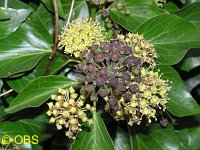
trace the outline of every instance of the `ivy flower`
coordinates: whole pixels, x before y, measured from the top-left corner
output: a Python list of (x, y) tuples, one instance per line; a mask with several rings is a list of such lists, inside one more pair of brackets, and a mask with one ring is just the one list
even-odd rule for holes
[(49, 122), (53, 124), (56, 124), (57, 129), (59, 130), (63, 128), (63, 127), (69, 130), (66, 131), (66, 136), (71, 139), (75, 139), (75, 135), (78, 131), (82, 131), (81, 127), (81, 123), (84, 122), (88, 123), (90, 125), (92, 124), (92, 120), (87, 118), (86, 111), (90, 110), (92, 111), (96, 110), (88, 104), (85, 104), (85, 97), (82, 93), (80, 96), (76, 93), (75, 94), (75, 89), (72, 87), (68, 88), (70, 89), (59, 89), (57, 95), (53, 95), (52, 94), (51, 99), (55, 101), (53, 102), (48, 103), (49, 109), (50, 110), (46, 113), (51, 117)]
[(95, 44), (99, 44), (100, 42), (104, 41), (105, 35), (104, 29), (103, 29), (97, 21), (92, 21), (92, 19), (91, 18), (87, 18), (83, 20), (77, 19), (71, 22), (68, 27), (63, 27), (63, 30), (60, 36), (59, 37), (60, 42), (59, 43), (59, 48), (61, 49), (63, 48), (65, 53), (68, 54), (72, 54), (76, 57), (81, 57), (81, 52), (89, 49), (91, 45)]

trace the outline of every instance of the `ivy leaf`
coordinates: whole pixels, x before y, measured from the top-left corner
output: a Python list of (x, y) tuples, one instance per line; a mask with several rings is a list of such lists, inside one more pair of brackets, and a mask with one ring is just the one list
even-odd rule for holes
[(120, 0), (126, 9), (130, 9), (131, 10), (131, 14), (130, 15), (126, 15), (124, 11), (125, 10), (117, 10), (115, 5), (117, 4), (113, 3), (112, 7), (110, 7), (110, 9), (109, 14), (112, 20), (119, 24), (126, 29), (130, 31), (134, 31), (137, 27), (147, 20), (158, 15), (164, 14), (165, 13), (162, 9), (158, 8), (155, 2), (156, 1), (150, 0)]
[(194, 3), (190, 5), (189, 6), (184, 8), (175, 14), (191, 22), (195, 25), (200, 29), (200, 3)]
[[(84, 18), (89, 17), (89, 12), (87, 4), (88, 3), (84, 0), (76, 0), (74, 4), (73, 12), (72, 15), (71, 20), (75, 19), (76, 18)], [(65, 19), (67, 18), (70, 10), (71, 4), (71, 0), (57, 0), (57, 3), (59, 16)], [(53, 11), (54, 10), (53, 7), (52, 1), (46, 0), (42, 0), (42, 1), (46, 6), (49, 10)]]
[(0, 77), (3, 78), (7, 77), (13, 74), (29, 70), (35, 66), (40, 60), (43, 57), (51, 52), (51, 48), (52, 38), (43, 26), (34, 12), (29, 19), (24, 23), (20, 26), (18, 30), (0, 41), (0, 69), (1, 67)]
[(189, 22), (181, 18), (174, 15), (168, 14), (164, 15), (162, 15), (154, 17), (155, 18), (150, 19), (144, 23), (135, 30), (135, 33), (143, 34), (145, 39), (147, 40), (154, 45), (159, 56), (158, 61), (162, 64), (168, 64), (170, 65), (178, 63), (183, 57), (188, 50), (189, 48), (193, 48), (200, 47), (200, 32), (196, 26)]
[[(62, 68), (67, 64), (69, 63), (69, 56), (60, 54), (57, 54), (54, 59), (54, 62), (51, 69), (49, 73), (51, 75), (55, 74)], [(36, 71), (36, 77), (43, 76), (45, 72), (47, 67), (48, 67), (49, 61), (49, 57), (47, 56), (45, 56), (40, 62), (37, 66)]]
[(130, 150), (131, 148), (131, 146), (129, 136), (127, 132), (121, 128), (118, 128), (116, 132), (115, 143), (115, 150)]
[(0, 20), (6, 20), (11, 18), (12, 16), (6, 12), (1, 8), (0, 9)]
[(186, 54), (184, 58), (181, 62), (180, 65), (180, 69), (184, 71), (188, 72), (197, 67), (200, 66), (200, 49), (192, 49), (190, 50), (189, 50), (187, 54)]
[(51, 125), (49, 123), (49, 117), (45, 114), (41, 114), (43, 115), (40, 115), (34, 118), (30, 119), (21, 119), (15, 122), (19, 124), (26, 129), (28, 132), (29, 130), (29, 136), (36, 135), (38, 136), (39, 142), (42, 142), (46, 140), (51, 137), (54, 132), (56, 131), (54, 127), (54, 130)]
[(29, 16), (32, 11), (31, 9), (17, 9), (19, 10), (8, 8), (10, 9), (5, 8), (1, 8), (0, 10), (2, 11), (2, 9), (4, 13), (9, 15), (10, 17), (11, 15), (11, 18), (7, 20), (1, 20), (0, 23), (0, 31), (1, 29), (0, 35), (0, 39), (2, 39), (6, 37), (10, 34), (16, 31), (25, 19)]
[(50, 96), (58, 91), (58, 88), (63, 88), (71, 86), (76, 84), (77, 83), (65, 77), (57, 76), (44, 76), (46, 77), (41, 77), (37, 78), (32, 82), (25, 88), (21, 91), (17, 97), (12, 101), (8, 108), (5, 109), (5, 112), (10, 114), (22, 110), (26, 108), (33, 107), (37, 107), (44, 103), (46, 101), (47, 101)]
[(105, 125), (101, 117), (96, 113), (94, 113), (93, 116), (93, 122), (94, 122), (91, 128), (87, 130), (84, 130), (78, 133), (78, 135), (72, 146), (71, 150), (83, 150), (87, 149), (96, 150), (114, 150), (114, 145), (111, 138), (110, 137)]
[(35, 79), (35, 71), (34, 71), (29, 74), (21, 77), (15, 78), (14, 78), (7, 80), (8, 85), (18, 93), (20, 92), (28, 85)]
[(200, 84), (200, 74), (195, 76), (191, 78), (189, 78), (189, 79), (185, 81), (186, 86), (188, 91), (191, 92), (196, 86)]
[(170, 99), (167, 105), (167, 109), (173, 114), (176, 116), (180, 117), (189, 116), (191, 115), (200, 113), (200, 109), (197, 103), (186, 89), (180, 77), (176, 71), (170, 66), (164, 65), (158, 65), (157, 68), (163, 73), (162, 78), (172, 81), (171, 88), (171, 89), (168, 96)]
[(48, 11), (46, 7), (42, 4), (41, 3), (37, 9), (37, 12), (36, 12), (39, 19), (43, 25), (49, 33), (52, 37), (54, 33), (54, 18), (53, 14), (54, 15), (53, 13)]

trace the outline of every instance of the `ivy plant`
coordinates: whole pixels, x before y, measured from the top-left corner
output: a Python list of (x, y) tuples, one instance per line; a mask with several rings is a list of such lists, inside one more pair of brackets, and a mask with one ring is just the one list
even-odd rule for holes
[(194, 150), (200, 149), (200, 97), (199, 93), (200, 83), (200, 0), (194, 0), (59, 0), (0, 0), (0, 7), (0, 142), (0, 149), (18, 149), (37, 150), (44, 149), (61, 150), (65, 149), (76, 150), (167, 150), (173, 149), (177, 150), (181, 149)]

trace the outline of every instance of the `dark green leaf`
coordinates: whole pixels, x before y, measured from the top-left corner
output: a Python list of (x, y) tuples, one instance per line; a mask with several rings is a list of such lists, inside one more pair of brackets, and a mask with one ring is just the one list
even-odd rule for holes
[(47, 30), (50, 34), (51, 35), (53, 36), (54, 32), (54, 15), (53, 13), (48, 11), (46, 7), (42, 4), (41, 3), (37, 10), (37, 15), (43, 25)]
[(8, 113), (14, 113), (23, 109), (31, 107), (37, 107), (44, 103), (46, 101), (47, 101), (50, 96), (58, 91), (58, 88), (62, 88), (71, 86), (76, 84), (77, 83), (65, 77), (57, 76), (47, 76), (45, 77), (41, 77), (37, 78), (30, 84), (20, 92), (18, 96), (12, 101), (8, 108), (5, 109), (5, 112)]
[(131, 146), (129, 136), (127, 132), (121, 128), (118, 128), (116, 132), (115, 143), (115, 150), (130, 150), (131, 148)]
[(169, 111), (176, 116), (180, 117), (187, 116), (200, 113), (200, 109), (197, 103), (186, 89), (180, 77), (176, 71), (170, 66), (164, 65), (158, 65), (157, 68), (163, 73), (162, 78), (167, 79), (170, 81), (172, 81), (171, 88), (171, 89), (168, 96), (169, 96), (170, 99), (167, 106)]
[(188, 91), (191, 92), (196, 86), (200, 84), (200, 74), (195, 76), (191, 78), (190, 78), (186, 81), (185, 82), (186, 86)]
[(174, 2), (170, 1), (168, 2), (164, 5), (164, 9), (169, 12), (172, 13), (174, 13), (178, 11), (180, 9), (178, 7)]
[(140, 26), (135, 30), (135, 33), (143, 34), (145, 38), (146, 39), (155, 46), (157, 52), (159, 56), (158, 61), (159, 62), (163, 64), (175, 64), (181, 60), (189, 48), (193, 48), (200, 47), (200, 33), (196, 26), (189, 22), (181, 18), (174, 15), (168, 14), (164, 15), (157, 16), (147, 21)]
[[(199, 141), (200, 130), (200, 126), (199, 126), (189, 129), (189, 135), (188, 144), (191, 150), (195, 150), (200, 149), (200, 144), (199, 146), (200, 139)], [(199, 123), (200, 125), (200, 122)]]
[(13, 9), (9, 8), (11, 9), (2, 8), (2, 9), (5, 13), (10, 15), (11, 17), (11, 19), (7, 20), (0, 21), (0, 31), (1, 29), (0, 35), (0, 39), (3, 39), (4, 38), (13, 32), (15, 32), (25, 19), (28, 17), (32, 10), (30, 9), (21, 9), (15, 10), (17, 9)]
[(45, 114), (41, 114), (43, 115), (40, 115), (32, 119), (22, 119), (15, 122), (19, 124), (22, 126), (28, 131), (29, 131), (29, 135), (31, 136), (33, 135), (37, 135), (40, 142), (42, 142), (46, 140), (52, 136), (55, 131), (49, 123), (49, 117)]
[(189, 6), (184, 8), (175, 14), (191, 22), (195, 25), (200, 29), (200, 3), (194, 3), (190, 5)]
[(187, 71), (187, 72), (199, 66), (200, 66), (200, 57), (189, 57), (191, 58), (187, 58), (183, 63), (181, 67), (181, 70)]
[(94, 122), (91, 128), (87, 130), (84, 130), (80, 132), (79, 133), (76, 140), (74, 142), (71, 149), (74, 150), (114, 150), (114, 145), (111, 138), (110, 137), (105, 125), (103, 121), (100, 116), (96, 113), (94, 113), (93, 116), (93, 122)]
[(21, 9), (30, 9), (30, 6), (26, 4), (19, 0), (11, 0), (13, 1), (7, 0), (1, 0), (0, 3), (0, 7), (8, 8)]
[(43, 26), (37, 17), (34, 12), (31, 16), (26, 22), (21, 25), (17, 31), (11, 34), (2, 40), (0, 42), (1, 47), (0, 48), (0, 69), (1, 67), (0, 77), (7, 77), (13, 74), (29, 70), (35, 66), (39, 61), (41, 58), (50, 53), (51, 49), (52, 38), (51, 37), (47, 31)]
[(117, 10), (116, 6), (115, 5), (117, 4), (113, 4), (110, 8), (109, 14), (112, 20), (119, 24), (123, 27), (129, 31), (133, 31), (140, 25), (147, 20), (158, 15), (164, 14), (165, 13), (162, 9), (158, 8), (154, 0), (119, 0), (122, 2), (126, 9), (130, 9), (131, 10), (131, 14), (130, 15), (126, 15), (124, 11), (125, 10)]
[(20, 92), (27, 86), (35, 79), (35, 71), (33, 71), (33, 72), (25, 76), (19, 77), (21, 78), (16, 78), (8, 80), (7, 82), (12, 89), (13, 89), (18, 93)]
[[(75, 2), (72, 15), (71, 19), (74, 20), (72, 19), (79, 18), (84, 18), (89, 17), (89, 12), (87, 4), (85, 0), (75, 0)], [(70, 0), (57, 0), (58, 10), (59, 16), (65, 19), (68, 17), (68, 14), (70, 10), (71, 4), (72, 1)], [(42, 0), (43, 2), (49, 10), (53, 11), (53, 8), (52, 1), (46, 0)]]
[(133, 145), (133, 149), (131, 150), (170, 150), (168, 149), (178, 150), (179, 148), (179, 146), (177, 142), (175, 132), (174, 134), (172, 126), (168, 126), (167, 128), (162, 128), (158, 125), (155, 125), (150, 128), (151, 129), (143, 128), (142, 129), (136, 128), (137, 129), (129, 127), (131, 132), (130, 131)]
[[(51, 69), (49, 73), (51, 75), (56, 73), (62, 68), (69, 62), (69, 57), (66, 55), (57, 54), (55, 57), (54, 62)], [(49, 62), (49, 57), (47, 56), (43, 58), (38, 65), (36, 69), (36, 77), (43, 76), (48, 66)]]

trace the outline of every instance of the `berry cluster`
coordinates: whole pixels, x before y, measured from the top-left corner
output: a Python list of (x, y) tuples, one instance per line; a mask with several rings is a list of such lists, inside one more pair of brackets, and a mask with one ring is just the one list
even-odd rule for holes
[(80, 52), (90, 48), (90, 46), (94, 44), (98, 44), (102, 41), (104, 41), (105, 36), (104, 29), (100, 27), (99, 23), (95, 21), (92, 21), (91, 18), (87, 18), (83, 20), (77, 19), (70, 23), (68, 27), (63, 27), (63, 29), (62, 33), (59, 37), (60, 42), (59, 43), (59, 48), (62, 49), (64, 48), (64, 52), (67, 54), (72, 54), (76, 57), (81, 57)]
[(55, 101), (55, 103), (53, 102), (48, 103), (49, 109), (50, 110), (46, 113), (50, 116), (51, 116), (50, 121), (50, 123), (55, 123), (58, 130), (62, 129), (64, 127), (68, 129), (67, 133), (66, 131), (66, 136), (67, 136), (72, 139), (75, 139), (75, 135), (77, 132), (82, 130), (81, 127), (81, 122), (85, 122), (89, 124), (90, 125), (92, 124), (92, 120), (87, 118), (86, 111), (90, 110), (91, 111), (95, 111), (95, 109), (88, 104), (85, 105), (85, 97), (82, 93), (81, 96), (78, 96), (78, 95), (73, 87), (68, 88), (70, 89), (59, 89), (57, 95), (53, 95), (52, 94), (51, 99)]
[[(143, 37), (137, 34), (133, 34), (129, 33), (127, 36), (119, 35), (120, 40), (114, 40), (110, 42), (103, 42), (99, 45), (93, 45), (90, 50), (86, 50), (82, 52), (83, 61), (77, 65), (77, 69), (84, 74), (82, 81), (84, 85), (81, 90), (91, 94), (91, 100), (96, 101), (101, 97), (105, 100), (106, 104), (105, 106), (105, 110), (111, 113), (116, 120), (123, 120), (128, 115), (130, 125), (135, 123), (140, 124), (143, 116), (147, 118), (149, 123), (151, 122), (151, 118), (156, 118), (156, 109), (161, 109), (165, 110), (165, 105), (168, 100), (167, 96), (167, 92), (170, 88), (168, 86), (167, 81), (161, 79), (157, 72), (153, 72), (152, 69), (156, 65), (154, 60), (157, 56), (155, 50), (153, 46), (143, 39)], [(146, 66), (149, 69), (145, 69)]]

